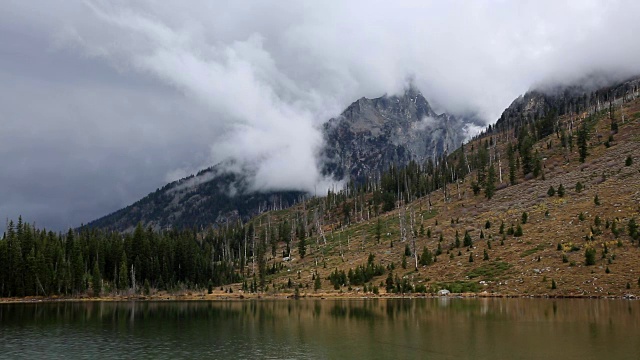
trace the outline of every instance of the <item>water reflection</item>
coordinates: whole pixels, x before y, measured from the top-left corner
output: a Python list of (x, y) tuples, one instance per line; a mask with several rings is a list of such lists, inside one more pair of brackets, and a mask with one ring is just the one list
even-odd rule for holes
[(477, 359), (558, 357), (561, 353), (564, 359), (605, 357), (636, 359), (640, 351), (640, 342), (635, 341), (640, 333), (639, 302), (616, 300), (471, 299), (374, 299), (364, 300), (237, 301), (221, 302), (71, 302), (0, 305), (1, 343), (5, 350), (0, 355), (10, 358), (69, 357), (114, 358), (122, 357), (167, 358), (187, 358), (197, 356), (221, 358), (244, 358), (257, 355), (263, 358), (471, 358)]

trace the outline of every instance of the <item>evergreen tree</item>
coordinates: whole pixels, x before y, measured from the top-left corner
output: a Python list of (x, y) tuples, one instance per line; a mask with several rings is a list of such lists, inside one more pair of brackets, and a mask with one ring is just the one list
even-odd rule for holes
[(102, 290), (102, 277), (98, 266), (98, 262), (94, 262), (94, 265), (92, 273), (92, 288), (94, 295), (94, 296), (98, 296), (101, 294)]
[(579, 158), (580, 162), (584, 163), (588, 154), (587, 148), (587, 144), (588, 132), (586, 125), (586, 121), (585, 123), (584, 120), (582, 126), (578, 132), (578, 136), (577, 134), (578, 140), (577, 140), (579, 151)]
[(511, 186), (516, 184), (516, 172), (515, 155), (515, 151), (510, 142), (507, 149), (508, 160), (509, 172), (509, 178)]
[(299, 256), (302, 258), (304, 258), (306, 254), (306, 239), (305, 232), (304, 230), (300, 232), (299, 237), (298, 248)]
[(465, 231), (464, 239), (463, 244), (466, 247), (471, 247), (473, 244), (473, 242), (471, 237), (468, 231)]
[(125, 252), (123, 251), (121, 258), (120, 267), (118, 272), (119, 276), (118, 281), (118, 288), (121, 290), (127, 290), (129, 287), (129, 276), (128, 271), (127, 258)]
[(419, 261), (420, 265), (427, 266), (433, 264), (433, 255), (431, 251), (426, 247), (424, 247), (423, 250), (422, 254)]
[(489, 167), (489, 169), (486, 182), (485, 193), (487, 199), (491, 199), (495, 193), (496, 186), (495, 183), (496, 179), (495, 168), (493, 164)]
[(591, 265), (595, 265), (596, 263), (596, 252), (595, 248), (589, 247), (585, 249), (585, 265), (589, 266)]

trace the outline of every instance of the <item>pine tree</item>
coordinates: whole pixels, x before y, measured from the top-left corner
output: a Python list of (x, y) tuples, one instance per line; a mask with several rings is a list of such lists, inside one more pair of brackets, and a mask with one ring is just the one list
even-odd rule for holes
[(586, 126), (586, 122), (583, 122), (581, 129), (578, 132), (578, 138), (577, 142), (579, 150), (579, 158), (580, 162), (584, 163), (588, 154), (587, 147), (588, 130), (587, 130)]
[(519, 237), (523, 235), (523, 230), (520, 224), (518, 224), (518, 225), (513, 235), (515, 236), (513, 237)]
[(463, 245), (466, 247), (470, 247), (474, 244), (473, 243), (472, 239), (468, 231), (465, 231), (464, 239), (463, 241)]
[(120, 267), (118, 272), (119, 276), (118, 281), (118, 288), (121, 290), (125, 290), (129, 288), (129, 280), (128, 271), (127, 258), (125, 252), (123, 251), (121, 258)]
[(591, 265), (595, 265), (596, 263), (596, 251), (594, 248), (590, 247), (588, 247), (585, 251), (585, 265), (589, 266)]
[(101, 294), (102, 290), (102, 277), (98, 266), (98, 262), (96, 261), (93, 268), (92, 275), (92, 288), (94, 295), (94, 296), (98, 296)]
[(495, 193), (496, 186), (495, 183), (496, 179), (495, 168), (493, 164), (492, 162), (492, 164), (489, 168), (488, 174), (486, 182), (485, 193), (487, 199), (491, 199)]
[(554, 186), (550, 186), (547, 192), (547, 195), (550, 197), (554, 196), (556, 191), (555, 190), (553, 187)]
[(515, 185), (516, 183), (516, 172), (515, 155), (515, 151), (512, 146), (510, 142), (507, 149), (508, 158), (509, 174), (510, 185)]
[(422, 254), (420, 258), (420, 265), (425, 265), (427, 266), (432, 264), (433, 262), (433, 255), (431, 251), (426, 247), (424, 247), (423, 250)]
[(298, 249), (299, 255), (301, 258), (302, 259), (305, 257), (306, 253), (306, 235), (304, 230), (302, 230), (299, 235)]

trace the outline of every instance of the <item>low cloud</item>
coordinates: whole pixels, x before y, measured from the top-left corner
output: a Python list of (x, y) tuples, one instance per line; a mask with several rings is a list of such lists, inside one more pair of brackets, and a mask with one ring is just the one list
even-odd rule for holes
[[(636, 20), (640, 7), (638, 2), (547, 1), (491, 2), (356, 1), (314, 2), (289, 1), (242, 3), (155, 1), (87, 1), (78, 3), (59, 0), (40, 3), (8, 2), (0, 15), (0, 106), (4, 109), (0, 148), (7, 170), (0, 175), (0, 216), (15, 218), (19, 214), (55, 229), (78, 225), (126, 205), (169, 181), (222, 161), (233, 160), (255, 169), (254, 189), (298, 189), (314, 191), (331, 186), (317, 171), (316, 154), (323, 141), (318, 127), (361, 96), (374, 97), (402, 92), (409, 77), (439, 113), (476, 114), (487, 124), (494, 122), (513, 99), (535, 85), (566, 83), (598, 71), (620, 77), (640, 73), (640, 44), (636, 38), (640, 25)], [(468, 126), (470, 136), (479, 129), (478, 124)]]

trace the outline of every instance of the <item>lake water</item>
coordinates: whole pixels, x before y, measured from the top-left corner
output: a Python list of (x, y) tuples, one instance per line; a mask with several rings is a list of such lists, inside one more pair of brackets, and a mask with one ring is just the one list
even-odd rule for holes
[(71, 302), (28, 304), (0, 304), (0, 358), (22, 359), (57, 358), (114, 359), (118, 358), (155, 359), (195, 358), (234, 359), (462, 359), (640, 359), (640, 302), (620, 300), (474, 299), (371, 299), (367, 300), (298, 300), (203, 302)]

